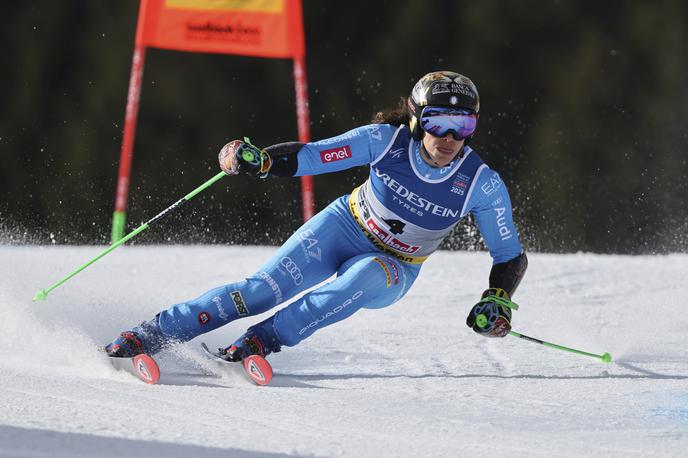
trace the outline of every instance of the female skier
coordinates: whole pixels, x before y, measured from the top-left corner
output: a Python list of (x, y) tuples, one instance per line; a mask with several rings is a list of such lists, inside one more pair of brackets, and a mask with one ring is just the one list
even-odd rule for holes
[[(214, 288), (194, 300), (176, 304), (121, 335), (105, 348), (112, 357), (130, 357), (141, 353), (154, 354), (174, 342), (184, 342), (240, 318), (261, 314), (336, 274), (333, 279), (250, 328), (220, 354), (229, 361), (238, 361), (252, 354), (264, 356), (298, 344), (318, 330), (349, 317), (361, 308), (383, 308), (401, 299), (413, 285), (423, 263), (462, 218), (472, 213), (493, 259), (488, 288), (468, 314), (467, 325), (482, 336), (504, 337), (510, 329), (511, 311), (495, 298), (512, 296), (526, 271), (527, 260), (512, 220), (511, 202), (505, 185), (496, 171), (491, 170), (468, 144), (476, 129), (480, 107), (478, 90), (469, 78), (451, 71), (438, 71), (423, 76), (415, 85), (405, 107), (377, 114), (373, 123), (332, 138), (306, 144), (295, 142), (273, 145), (262, 150), (249, 143), (236, 140), (224, 145), (219, 154), (220, 167), (229, 175), (244, 173), (262, 178), (322, 174), (370, 164), (370, 177), (350, 194), (337, 199), (298, 229), (266, 264), (245, 280)], [(487, 323), (476, 324), (477, 315), (487, 316)]]

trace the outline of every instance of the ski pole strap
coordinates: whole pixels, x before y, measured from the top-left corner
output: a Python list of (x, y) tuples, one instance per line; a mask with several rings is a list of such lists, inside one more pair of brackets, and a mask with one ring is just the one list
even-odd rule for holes
[(500, 288), (488, 288), (483, 295), (482, 300), (481, 298), (480, 303), (493, 302), (506, 307), (514, 310), (518, 310), (519, 305), (514, 302), (510, 300), (508, 293), (504, 290)]
[(243, 149), (242, 153), (242, 159), (248, 163), (258, 167), (258, 171), (256, 172), (256, 176), (261, 179), (267, 178), (272, 165), (272, 159), (269, 153), (253, 144), (249, 137), (244, 137), (244, 143), (252, 147), (249, 149)]

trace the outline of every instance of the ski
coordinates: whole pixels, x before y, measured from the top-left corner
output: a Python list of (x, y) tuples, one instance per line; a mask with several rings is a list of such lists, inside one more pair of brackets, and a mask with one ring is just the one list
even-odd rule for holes
[(111, 364), (117, 369), (123, 370), (135, 376), (147, 384), (156, 384), (160, 378), (160, 370), (158, 364), (151, 356), (144, 354), (140, 354), (132, 358), (122, 357), (107, 357)]
[(273, 375), (272, 367), (265, 358), (257, 355), (251, 355), (239, 362), (231, 362), (223, 359), (217, 351), (211, 351), (203, 341), (201, 345), (205, 355), (234, 372), (242, 375), (252, 383), (259, 386), (263, 386), (267, 385), (271, 382)]

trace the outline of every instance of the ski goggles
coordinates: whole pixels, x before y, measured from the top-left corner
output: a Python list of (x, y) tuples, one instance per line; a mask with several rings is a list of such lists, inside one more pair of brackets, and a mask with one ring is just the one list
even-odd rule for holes
[(463, 109), (427, 106), (422, 109), (420, 120), (420, 125), (423, 130), (433, 136), (438, 137), (445, 137), (450, 131), (456, 140), (463, 140), (471, 136), (474, 132), (477, 126), (478, 114)]

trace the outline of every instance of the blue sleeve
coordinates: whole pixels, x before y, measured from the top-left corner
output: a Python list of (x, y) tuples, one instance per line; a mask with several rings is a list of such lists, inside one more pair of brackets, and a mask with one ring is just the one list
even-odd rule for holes
[(522, 253), (522, 248), (516, 228), (513, 221), (511, 202), (507, 188), (498, 173), (488, 168), (484, 168), (478, 178), (469, 202), (470, 212), (474, 215), (478, 228), (488, 248), (494, 264), (510, 261)]
[(298, 167), (295, 176), (314, 175), (339, 171), (358, 166), (369, 164), (382, 154), (390, 145), (398, 128), (387, 124), (372, 124), (370, 125), (362, 126), (335, 137), (305, 144), (298, 152)]

